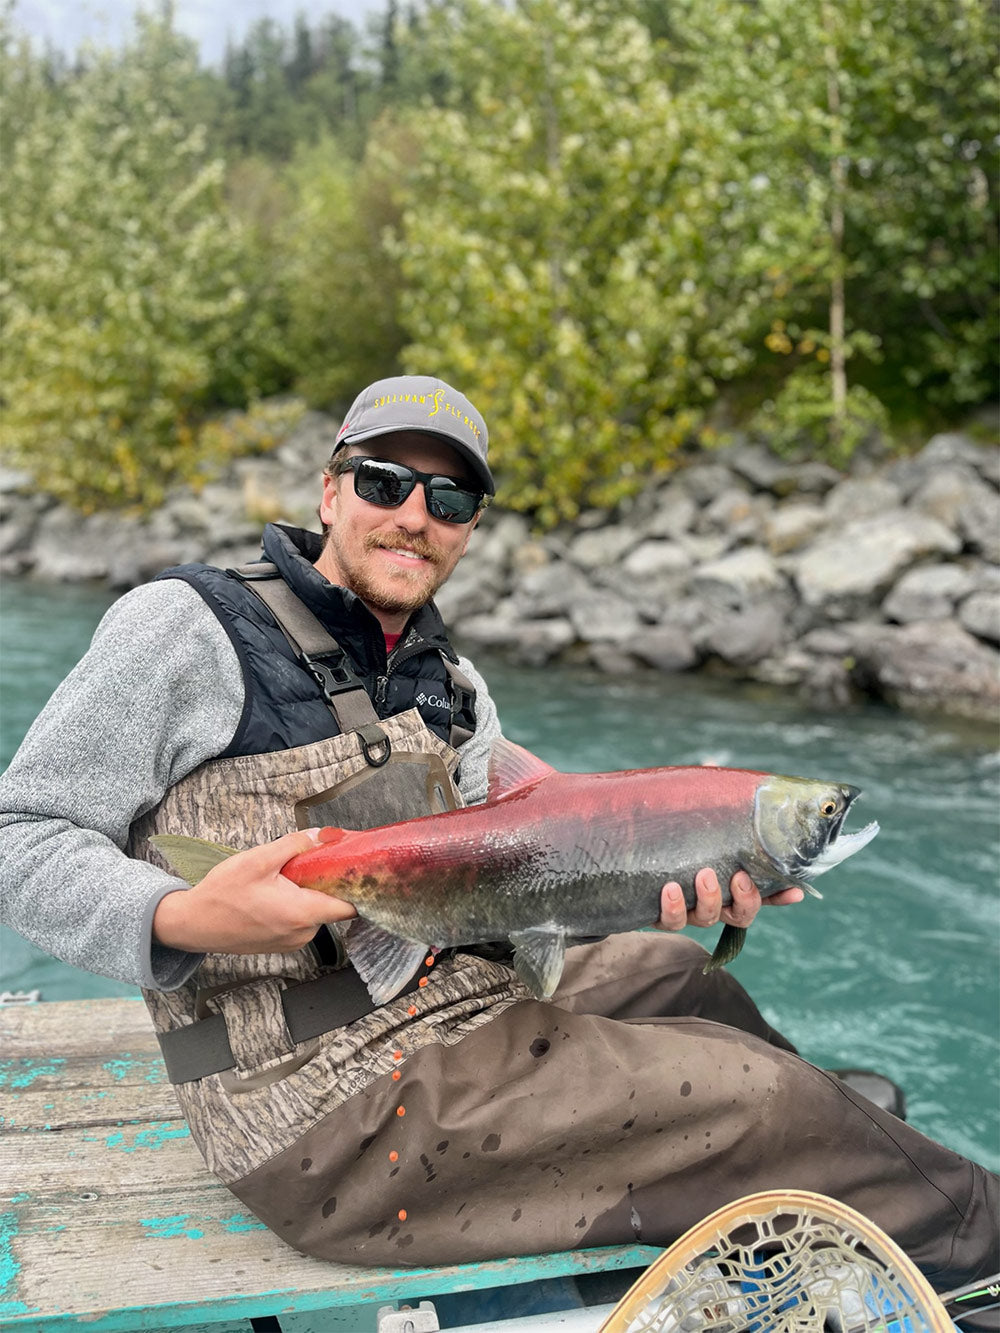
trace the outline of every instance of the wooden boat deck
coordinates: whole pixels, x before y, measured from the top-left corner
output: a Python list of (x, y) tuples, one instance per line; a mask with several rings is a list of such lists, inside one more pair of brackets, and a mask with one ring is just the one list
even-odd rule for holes
[(356, 1268), (310, 1259), (291, 1249), (253, 1217), (206, 1169), (181, 1116), (142, 1000), (125, 998), (15, 1005), (0, 1008), (0, 1323), (12, 1333), (51, 1333), (77, 1327), (98, 1331), (162, 1330), (189, 1327), (248, 1328), (248, 1320), (323, 1310), (323, 1330), (374, 1331), (378, 1307), (400, 1301), (413, 1306), (438, 1294), (491, 1289), (553, 1277), (645, 1266), (660, 1252), (638, 1244), (430, 1269)]

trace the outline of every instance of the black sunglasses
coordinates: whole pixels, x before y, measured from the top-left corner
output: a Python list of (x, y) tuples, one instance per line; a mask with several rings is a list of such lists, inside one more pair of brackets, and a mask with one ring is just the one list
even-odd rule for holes
[(439, 520), (460, 524), (470, 522), (491, 498), (480, 490), (472, 490), (455, 479), (444, 475), (421, 472), (404, 464), (373, 457), (348, 457), (338, 462), (337, 471), (353, 470), (356, 496), (367, 502), (381, 507), (394, 508), (404, 503), (418, 482), (423, 485), (428, 512)]

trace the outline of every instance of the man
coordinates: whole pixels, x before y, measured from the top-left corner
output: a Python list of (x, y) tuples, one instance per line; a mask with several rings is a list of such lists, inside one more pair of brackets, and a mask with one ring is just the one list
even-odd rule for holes
[[(757, 1189), (790, 1186), (832, 1194), (862, 1209), (889, 1231), (943, 1290), (997, 1270), (996, 1180), (798, 1058), (729, 974), (701, 975), (705, 952), (688, 939), (654, 932), (618, 936), (573, 948), (553, 1003), (531, 1000), (498, 947), (431, 954), (403, 994), (376, 1008), (342, 954), (341, 924), (355, 914), (350, 903), (296, 887), (279, 873), (290, 856), (313, 845), (321, 825), (370, 826), (485, 797), (489, 750), (500, 729), (485, 683), (450, 647), (431, 597), (459, 562), (492, 489), (485, 423), (468, 400), (440, 380), (409, 376), (372, 384), (352, 405), (325, 473), (320, 511), (326, 537), (273, 526), (264, 533), (265, 564), (231, 572), (186, 565), (121, 599), (104, 620), (87, 655), (40, 716), (0, 787), (7, 828), (4, 891), (8, 924), (68, 961), (142, 984), (176, 1091), (209, 1166), (276, 1232), (305, 1252), (346, 1262), (430, 1264), (626, 1241), (665, 1244), (720, 1204)], [(761, 899), (745, 874), (734, 877), (732, 906), (722, 910), (718, 879), (706, 866), (690, 918), (677, 885), (664, 886), (660, 928), (752, 921)], [(214, 866), (190, 889), (166, 870), (149, 840), (152, 833), (191, 834), (247, 850)]]

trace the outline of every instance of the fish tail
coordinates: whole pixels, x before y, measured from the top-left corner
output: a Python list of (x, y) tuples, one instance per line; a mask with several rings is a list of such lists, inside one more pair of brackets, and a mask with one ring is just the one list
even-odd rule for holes
[(747, 932), (746, 928), (738, 927), (730, 924), (726, 924), (717, 942), (714, 952), (703, 968), (703, 974), (707, 974), (721, 968), (735, 959), (742, 950)]

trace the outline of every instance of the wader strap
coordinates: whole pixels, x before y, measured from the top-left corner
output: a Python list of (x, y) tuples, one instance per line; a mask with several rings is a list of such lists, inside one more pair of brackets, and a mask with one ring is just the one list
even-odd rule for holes
[(378, 725), (379, 719), (367, 690), (352, 669), (346, 654), (339, 644), (281, 577), (273, 563), (261, 562), (229, 570), (265, 604), (303, 666), (315, 678), (342, 734), (363, 730), (362, 740), (366, 758), (377, 754), (379, 763), (383, 763), (389, 758), (390, 744)]
[[(317, 681), (342, 733), (373, 727), (377, 728), (379, 719), (364, 685), (351, 669), (346, 653), (281, 577), (274, 563), (260, 562), (229, 569), (238, 579), (266, 605), (301, 663)], [(449, 743), (456, 750), (474, 736), (476, 691), (468, 677), (442, 651), (441, 657), (450, 681), (452, 699)], [(380, 742), (362, 734), (363, 747), (369, 763), (384, 763), (389, 757), (389, 745), (376, 749)]]
[(475, 711), (476, 691), (470, 680), (452, 661), (442, 654), (442, 659), (451, 683), (452, 704), (451, 709), (451, 727), (449, 743), (456, 750), (474, 735), (476, 722)]
[[(301, 1043), (343, 1026), (371, 1012), (376, 1008), (363, 981), (353, 967), (348, 966), (314, 980), (286, 988), (280, 993), (286, 1023), (294, 1043)], [(224, 1014), (213, 1013), (188, 1025), (157, 1035), (170, 1083), (184, 1083), (237, 1068), (237, 1061), (230, 1046)], [(399, 994), (405, 995), (417, 989), (419, 978), (415, 977)]]

